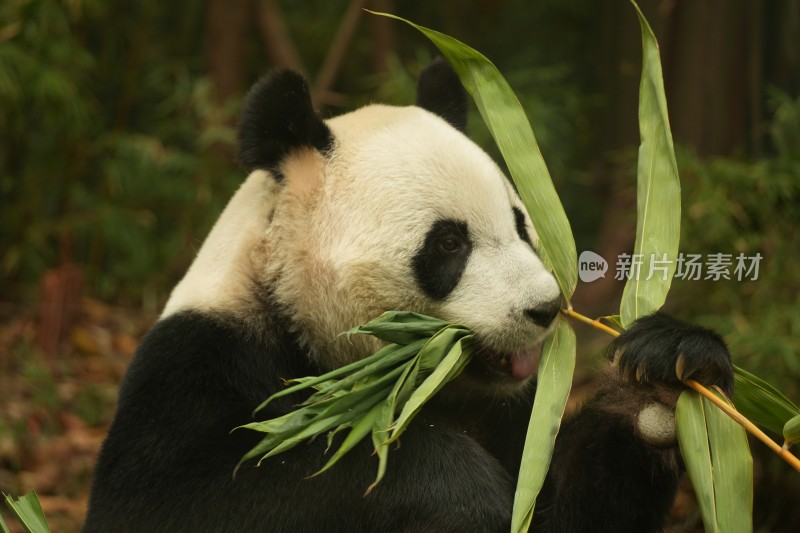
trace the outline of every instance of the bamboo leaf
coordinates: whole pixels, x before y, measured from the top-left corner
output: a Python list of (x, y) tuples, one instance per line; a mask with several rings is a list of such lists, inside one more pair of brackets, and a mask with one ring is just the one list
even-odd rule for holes
[(760, 425), (777, 434), (782, 434), (786, 423), (794, 417), (800, 415), (800, 409), (788, 398), (768, 383), (754, 375), (736, 366), (734, 370), (735, 385), (733, 401), (736, 407), (741, 413), (755, 423)]
[(492, 63), (484, 56), (470, 47), (451, 37), (390, 14), (369, 11), (374, 14), (399, 20), (412, 26), (427, 36), (450, 62), (465, 88), (473, 98), (482, 117), (502, 154), (538, 235), (537, 248), (546, 266), (552, 270), (567, 301), (572, 296), (577, 282), (577, 257), (574, 240), (569, 223), (538, 147), (533, 131), (519, 102), (507, 82)]
[(680, 185), (664, 91), (662, 72), (657, 41), (651, 29), (636, 3), (631, 1), (639, 17), (642, 36), (643, 60), (639, 99), (639, 121), (641, 141), (639, 152), (637, 176), (637, 227), (633, 258), (642, 258), (639, 270), (633, 267), (624, 289), (620, 309), (621, 321), (626, 328), (638, 318), (653, 313), (663, 305), (670, 287), (676, 265), (680, 233)]
[(721, 532), (738, 532), (743, 533), (752, 532), (753, 483), (753, 465), (746, 432), (743, 428), (706, 399), (703, 400), (714, 475), (714, 494), (717, 512), (717, 521)]
[(15, 499), (10, 496), (6, 496), (5, 501), (7, 506), (23, 526), (28, 533), (50, 533), (49, 527), (35, 491), (32, 491), (24, 496)]
[[(317, 377), (302, 377), (291, 380), (297, 384), (271, 398), (310, 388), (318, 389), (294, 410), (277, 418), (250, 423), (239, 427), (266, 433), (265, 437), (241, 459), (234, 472), (247, 460), (261, 455), (260, 461), (288, 450), (305, 440), (310, 440), (326, 433), (329, 449), (337, 432), (350, 430), (338, 450), (314, 476), (327, 470), (371, 432), (373, 445), (379, 461), (376, 479), (368, 488), (367, 493), (383, 478), (387, 467), (390, 437), (397, 438), (423, 405), (445, 384), (457, 376), (468, 362), (471, 354), (471, 331), (463, 326), (412, 313), (390, 312), (364, 326), (351, 330), (358, 333), (388, 332), (396, 340), (399, 333), (409, 340), (409, 345), (392, 344), (361, 361)], [(398, 421), (393, 417), (399, 412)]]
[[(465, 348), (465, 344), (472, 340), (470, 335), (465, 337), (463, 330), (447, 328), (440, 331), (428, 344), (432, 343), (431, 350), (439, 350), (443, 351), (452, 345), (447, 353), (429, 375), (412, 394), (403, 407), (393, 426), (391, 435), (388, 442), (396, 440), (402, 433), (413, 418), (427, 401), (447, 383), (461, 372), (469, 360), (469, 353)], [(424, 358), (423, 349), (420, 353), (420, 359)], [(438, 338), (442, 341), (433, 343), (433, 341)]]
[(537, 387), (533, 410), (529, 423), (515, 495), (512, 522), (512, 532), (527, 532), (533, 517), (536, 499), (545, 479), (552, 456), (554, 445), (571, 387), (575, 361), (576, 340), (574, 332), (566, 321), (559, 319), (554, 332), (544, 343), (538, 373)]
[(342, 335), (363, 334), (372, 335), (382, 340), (403, 345), (407, 345), (420, 339), (432, 337), (438, 330), (449, 325), (445, 321), (417, 313), (401, 311), (387, 311), (377, 318), (365, 324), (347, 331)]
[(680, 396), (676, 410), (676, 426), (680, 448), (700, 506), (706, 532), (752, 532), (752, 511), (753, 493), (752, 460), (745, 430), (713, 405), (693, 391), (686, 391)]
[(381, 402), (373, 406), (352, 428), (345, 439), (334, 454), (324, 466), (311, 476), (316, 476), (324, 472), (334, 465), (342, 456), (358, 444), (365, 436), (371, 432), (377, 423), (380, 416), (383, 405)]
[(787, 421), (783, 429), (783, 435), (787, 446), (795, 443), (800, 442), (800, 414)]
[(679, 446), (700, 506), (703, 522), (707, 533), (716, 533), (720, 531), (717, 516), (716, 502), (714, 496), (714, 480), (712, 463), (706, 427), (706, 415), (702, 399), (695, 391), (685, 391), (680, 395), (676, 408), (676, 428)]
[(321, 384), (327, 381), (339, 378), (357, 370), (373, 362), (379, 361), (395, 350), (396, 346), (389, 345), (382, 348), (374, 354), (370, 356), (334, 370), (320, 376), (306, 377), (294, 379), (289, 381), (296, 384), (270, 396), (253, 411), (253, 415), (260, 411), (275, 399), (292, 394), (301, 390)]

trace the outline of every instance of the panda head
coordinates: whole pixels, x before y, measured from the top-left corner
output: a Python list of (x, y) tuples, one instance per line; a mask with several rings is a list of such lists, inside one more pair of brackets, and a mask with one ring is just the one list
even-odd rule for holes
[(536, 251), (537, 236), (519, 198), (497, 165), (463, 134), (467, 107), (465, 91), (447, 63), (437, 60), (419, 78), (417, 105), (405, 107), (370, 105), (324, 122), (313, 110), (304, 78), (290, 71), (279, 71), (261, 80), (249, 93), (239, 126), (240, 161), (251, 174), (223, 212), (187, 274), (173, 292), (164, 315), (188, 308), (232, 315), (254, 327), (279, 314), (320, 368), (334, 368), (377, 350), (377, 341), (363, 336), (344, 337), (339, 334), (388, 310), (411, 310), (470, 326), (481, 344), (462, 381), (496, 394), (519, 389), (534, 373), (535, 354), (559, 310), (560, 294), (553, 276), (546, 270)]

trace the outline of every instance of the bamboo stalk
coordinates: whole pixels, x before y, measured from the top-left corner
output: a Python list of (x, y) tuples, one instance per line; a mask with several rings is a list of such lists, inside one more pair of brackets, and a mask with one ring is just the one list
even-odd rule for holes
[(562, 309), (561, 311), (568, 316), (577, 320), (578, 320), (607, 333), (615, 337), (620, 335), (620, 333), (612, 328), (603, 324), (597, 319), (593, 320), (571, 309)]
[[(694, 380), (688, 379), (683, 382), (715, 405), (753, 436), (760, 440), (800, 473), (800, 460), (785, 448), (780, 446), (748, 419), (732, 406), (726, 403), (701, 384)], [(572, 309), (561, 309), (562, 313), (581, 322), (585, 323), (615, 337), (621, 335), (619, 332), (598, 321), (576, 312)]]
[(800, 460), (786, 449), (779, 445), (733, 407), (725, 402), (701, 384), (696, 381), (688, 378), (684, 383), (696, 391), (723, 411), (731, 418), (742, 426), (750, 433), (760, 440), (781, 457), (794, 468), (800, 472)]

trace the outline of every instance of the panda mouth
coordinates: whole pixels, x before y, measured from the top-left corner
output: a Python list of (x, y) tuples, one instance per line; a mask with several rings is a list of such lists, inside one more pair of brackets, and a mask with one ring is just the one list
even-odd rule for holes
[(479, 345), (469, 366), (473, 372), (481, 373), (484, 377), (507, 380), (522, 381), (529, 379), (536, 369), (541, 352), (541, 347), (508, 353), (499, 352)]

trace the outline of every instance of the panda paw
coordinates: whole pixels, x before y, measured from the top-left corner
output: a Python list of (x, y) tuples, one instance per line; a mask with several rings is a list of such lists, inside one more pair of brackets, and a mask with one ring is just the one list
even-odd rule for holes
[(693, 379), (707, 386), (717, 385), (729, 396), (733, 391), (733, 368), (727, 348), (722, 338), (716, 333), (708, 329), (687, 324), (660, 312), (638, 320), (609, 345), (608, 354), (624, 380), (630, 382), (667, 385), (673, 388), (682, 388), (681, 380)]

